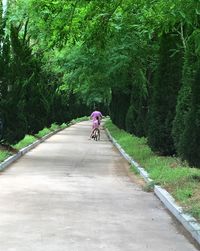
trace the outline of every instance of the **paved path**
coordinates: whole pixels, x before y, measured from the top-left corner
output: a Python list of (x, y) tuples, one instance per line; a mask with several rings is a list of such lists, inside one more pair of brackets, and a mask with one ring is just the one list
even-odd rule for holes
[(89, 122), (83, 122), (58, 133), (28, 153), (0, 175), (0, 251), (96, 251), (101, 250), (112, 251), (194, 251), (198, 250), (181, 232), (180, 227), (165, 210), (159, 201), (153, 194), (142, 191), (141, 187), (132, 182), (126, 171), (128, 166), (103, 133), (101, 142), (88, 141), (89, 127)]

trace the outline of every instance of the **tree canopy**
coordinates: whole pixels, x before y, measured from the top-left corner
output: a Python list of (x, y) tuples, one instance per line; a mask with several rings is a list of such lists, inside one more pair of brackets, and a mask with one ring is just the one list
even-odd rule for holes
[[(25, 131), (34, 132), (53, 121), (60, 123), (73, 117), (88, 114), (93, 108), (98, 107), (106, 114), (110, 114), (111, 118), (119, 127), (139, 136), (145, 136), (153, 150), (161, 154), (176, 154), (189, 161), (191, 165), (200, 165), (200, 157), (198, 152), (199, 142), (190, 139), (190, 132), (196, 138), (200, 137), (198, 127), (200, 118), (198, 100), (200, 94), (197, 85), (199, 66), (200, 42), (200, 2), (191, 0), (133, 0), (112, 0), (108, 1), (98, 0), (9, 0), (6, 15), (3, 15), (2, 2), (0, 6), (0, 78), (1, 112), (6, 124), (5, 138), (11, 141), (16, 140), (23, 136)], [(187, 147), (188, 140), (195, 162), (190, 159)], [(15, 127), (22, 128), (16, 133)], [(191, 126), (191, 120), (196, 124)], [(13, 120), (16, 123), (13, 128)]]

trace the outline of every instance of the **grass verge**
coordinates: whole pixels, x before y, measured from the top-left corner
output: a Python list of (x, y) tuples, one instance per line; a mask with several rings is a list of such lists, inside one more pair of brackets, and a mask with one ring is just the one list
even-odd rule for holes
[(9, 151), (0, 150), (0, 162), (2, 162), (8, 158), (8, 157), (12, 155)]
[(19, 150), (31, 144), (37, 140), (38, 139), (34, 136), (30, 135), (26, 135), (23, 139), (16, 144), (14, 145), (12, 145), (12, 147), (18, 150)]
[(45, 128), (41, 130), (35, 135), (37, 138), (41, 138), (50, 133), (52, 131), (48, 128)]
[(89, 117), (88, 116), (84, 116), (84, 117), (74, 119), (69, 123), (72, 124), (79, 123), (80, 122), (89, 120)]
[(124, 131), (117, 128), (109, 119), (105, 123), (105, 127), (109, 130), (111, 134), (126, 152), (136, 161), (148, 172), (151, 179), (153, 179), (154, 183), (160, 185), (166, 189), (176, 200), (183, 208), (185, 211), (190, 213), (200, 221), (200, 169), (188, 167), (187, 163), (183, 163), (180, 159), (173, 157), (166, 157), (158, 156), (152, 152), (150, 148), (147, 144), (147, 138), (139, 138)]
[(60, 125), (59, 125), (55, 123), (53, 123), (49, 129), (51, 130), (49, 131), (54, 131), (60, 129)]

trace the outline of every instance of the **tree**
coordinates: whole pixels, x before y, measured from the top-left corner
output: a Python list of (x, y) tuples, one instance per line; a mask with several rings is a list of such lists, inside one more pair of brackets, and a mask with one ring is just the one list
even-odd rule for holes
[(193, 166), (199, 167), (200, 165), (200, 146), (199, 142), (200, 132), (200, 87), (199, 83), (200, 79), (200, 68), (199, 68), (196, 73), (195, 80), (192, 85), (191, 107), (186, 120), (186, 124), (185, 128), (180, 145), (180, 155), (181, 155), (183, 159), (187, 160), (190, 165)]
[[(153, 92), (150, 107), (149, 120), (148, 141), (152, 149), (160, 154), (167, 155), (175, 153), (175, 149), (172, 137), (172, 123), (175, 115), (175, 111), (177, 96), (180, 87), (182, 64), (182, 51), (179, 50), (179, 38), (174, 34), (163, 34), (161, 41), (160, 52), (159, 67), (158, 65), (157, 75), (153, 87)], [(172, 49), (176, 50), (174, 55), (172, 55)]]

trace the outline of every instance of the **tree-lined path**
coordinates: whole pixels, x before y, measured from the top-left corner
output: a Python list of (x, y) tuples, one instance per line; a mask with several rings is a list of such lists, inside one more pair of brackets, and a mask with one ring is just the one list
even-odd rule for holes
[(83, 122), (72, 126), (58, 133), (28, 153), (0, 175), (0, 251), (95, 251), (99, 250), (114, 251), (143, 251), (147, 250), (170, 251), (194, 251), (198, 250), (180, 231), (181, 227), (176, 223), (153, 194), (145, 192), (139, 186), (132, 182), (127, 173), (128, 164), (114, 148), (102, 130), (102, 140), (98, 142), (88, 140), (90, 126), (89, 122)]

